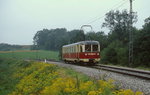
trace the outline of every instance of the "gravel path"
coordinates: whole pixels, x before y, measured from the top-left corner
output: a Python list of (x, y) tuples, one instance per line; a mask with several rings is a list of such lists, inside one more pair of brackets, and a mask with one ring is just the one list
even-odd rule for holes
[(62, 62), (63, 63), (59, 62), (49, 62), (47, 63), (57, 64), (59, 66), (64, 67), (71, 68), (77, 71), (85, 74), (91, 77), (93, 77), (97, 79), (103, 78), (106, 79), (106, 80), (111, 78), (111, 79), (115, 80), (115, 84), (120, 88), (125, 89), (132, 89), (134, 91), (141, 91), (145, 93), (145, 95), (150, 95), (150, 80), (144, 80), (134, 77), (126, 75), (116, 73), (103, 70), (99, 70), (87, 67), (80, 66), (69, 64), (65, 64)]

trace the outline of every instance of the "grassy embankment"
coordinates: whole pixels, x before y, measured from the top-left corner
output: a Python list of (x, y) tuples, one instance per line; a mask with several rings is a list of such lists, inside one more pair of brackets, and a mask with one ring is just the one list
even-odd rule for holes
[[(32, 60), (37, 59), (42, 59), (40, 60), (48, 59), (59, 60), (59, 52), (57, 51), (50, 51), (38, 50), (40, 51), (32, 50), (18, 50), (14, 51), (0, 51), (0, 58), (6, 58), (21, 59), (32, 59), (30, 60), (34, 59)], [(150, 70), (150, 68), (148, 67), (143, 67), (139, 66), (141, 67), (135, 67), (138, 69), (146, 70)], [(120, 65), (114, 65), (117, 66), (122, 66)], [(108, 65), (112, 65), (114, 64), (110, 64)]]
[(19, 50), (21, 51), (17, 50), (19, 51), (0, 51), (0, 58), (8, 58), (23, 59), (48, 59), (59, 60), (59, 56), (58, 58), (59, 53), (55, 51), (50, 51), (38, 50), (40, 51), (32, 50)]
[(0, 95), (143, 95), (142, 92), (134, 92), (131, 90), (118, 90), (113, 84), (113, 80), (110, 79), (109, 81), (101, 80), (96, 80), (88, 77), (80, 73), (78, 73), (72, 70), (73, 69), (61, 68), (53, 64), (49, 64), (36, 62), (31, 61), (31, 62), (16, 60), (6, 60), (0, 59)]

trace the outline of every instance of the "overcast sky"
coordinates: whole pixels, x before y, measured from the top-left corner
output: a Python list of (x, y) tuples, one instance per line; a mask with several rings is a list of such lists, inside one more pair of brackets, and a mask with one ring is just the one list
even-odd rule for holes
[[(42, 30), (44, 28), (50, 29), (61, 28), (66, 28), (67, 30), (80, 29), (81, 25), (86, 24), (90, 24), (93, 26), (93, 30), (95, 31), (99, 31), (104, 30), (107, 34), (106, 29), (101, 29), (101, 25), (104, 20), (104, 16), (109, 10), (114, 9), (122, 10), (125, 9), (129, 10), (129, 0), (0, 0), (0, 43), (18, 44), (23, 45), (23, 44), (27, 45), (33, 43), (33, 37), (38, 30)], [(144, 23), (144, 19), (150, 16), (150, 7), (149, 9), (150, 0), (134, 0), (133, 3), (133, 10), (138, 13), (138, 22), (134, 25), (138, 28), (141, 28)], [(100, 18), (102, 19), (97, 19)]]

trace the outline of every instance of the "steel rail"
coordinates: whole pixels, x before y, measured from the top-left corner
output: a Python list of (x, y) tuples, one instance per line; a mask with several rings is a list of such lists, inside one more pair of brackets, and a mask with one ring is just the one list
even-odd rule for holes
[[(119, 67), (104, 65), (96, 65), (94, 66), (87, 66), (85, 67), (92, 68), (102, 70), (110, 71), (113, 72), (122, 74), (132, 76), (143, 79), (148, 80), (150, 80), (150, 71), (137, 70), (130, 68)], [(49, 60), (46, 61), (51, 62), (58, 62), (65, 63), (63, 61)], [(71, 65), (73, 65), (72, 63)], [(136, 73), (138, 74), (135, 74)]]
[(134, 72), (143, 74), (147, 74), (150, 75), (150, 71), (139, 70), (132, 68), (120, 67), (113, 66), (103, 65), (95, 65), (97, 66), (110, 68), (117, 69), (121, 70)]
[(92, 66), (92, 68), (105, 70), (113, 72), (127, 75), (136, 77), (148, 80), (150, 80), (150, 71), (144, 71), (131, 69), (125, 68), (120, 67), (122, 68), (111, 66), (101, 65), (95, 65), (97, 66)]

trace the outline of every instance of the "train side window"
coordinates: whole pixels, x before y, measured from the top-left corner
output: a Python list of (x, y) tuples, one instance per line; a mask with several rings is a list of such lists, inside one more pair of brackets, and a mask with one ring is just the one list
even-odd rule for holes
[(75, 49), (73, 45), (73, 54), (75, 51)]
[(78, 45), (76, 45), (76, 52), (80, 51), (78, 49)]
[(69, 53), (71, 53), (71, 46), (69, 49)]
[(64, 52), (66, 53), (66, 48), (64, 48)]
[(67, 54), (67, 47), (65, 50)]
[(67, 48), (65, 48), (65, 52), (67, 53)]
[(77, 45), (76, 47), (76, 51), (79, 52), (81, 51), (79, 51), (80, 49), (80, 45)]
[(82, 47), (81, 45), (80, 48), (80, 52), (83, 52)]
[(69, 49), (69, 54), (71, 51), (71, 46)]

